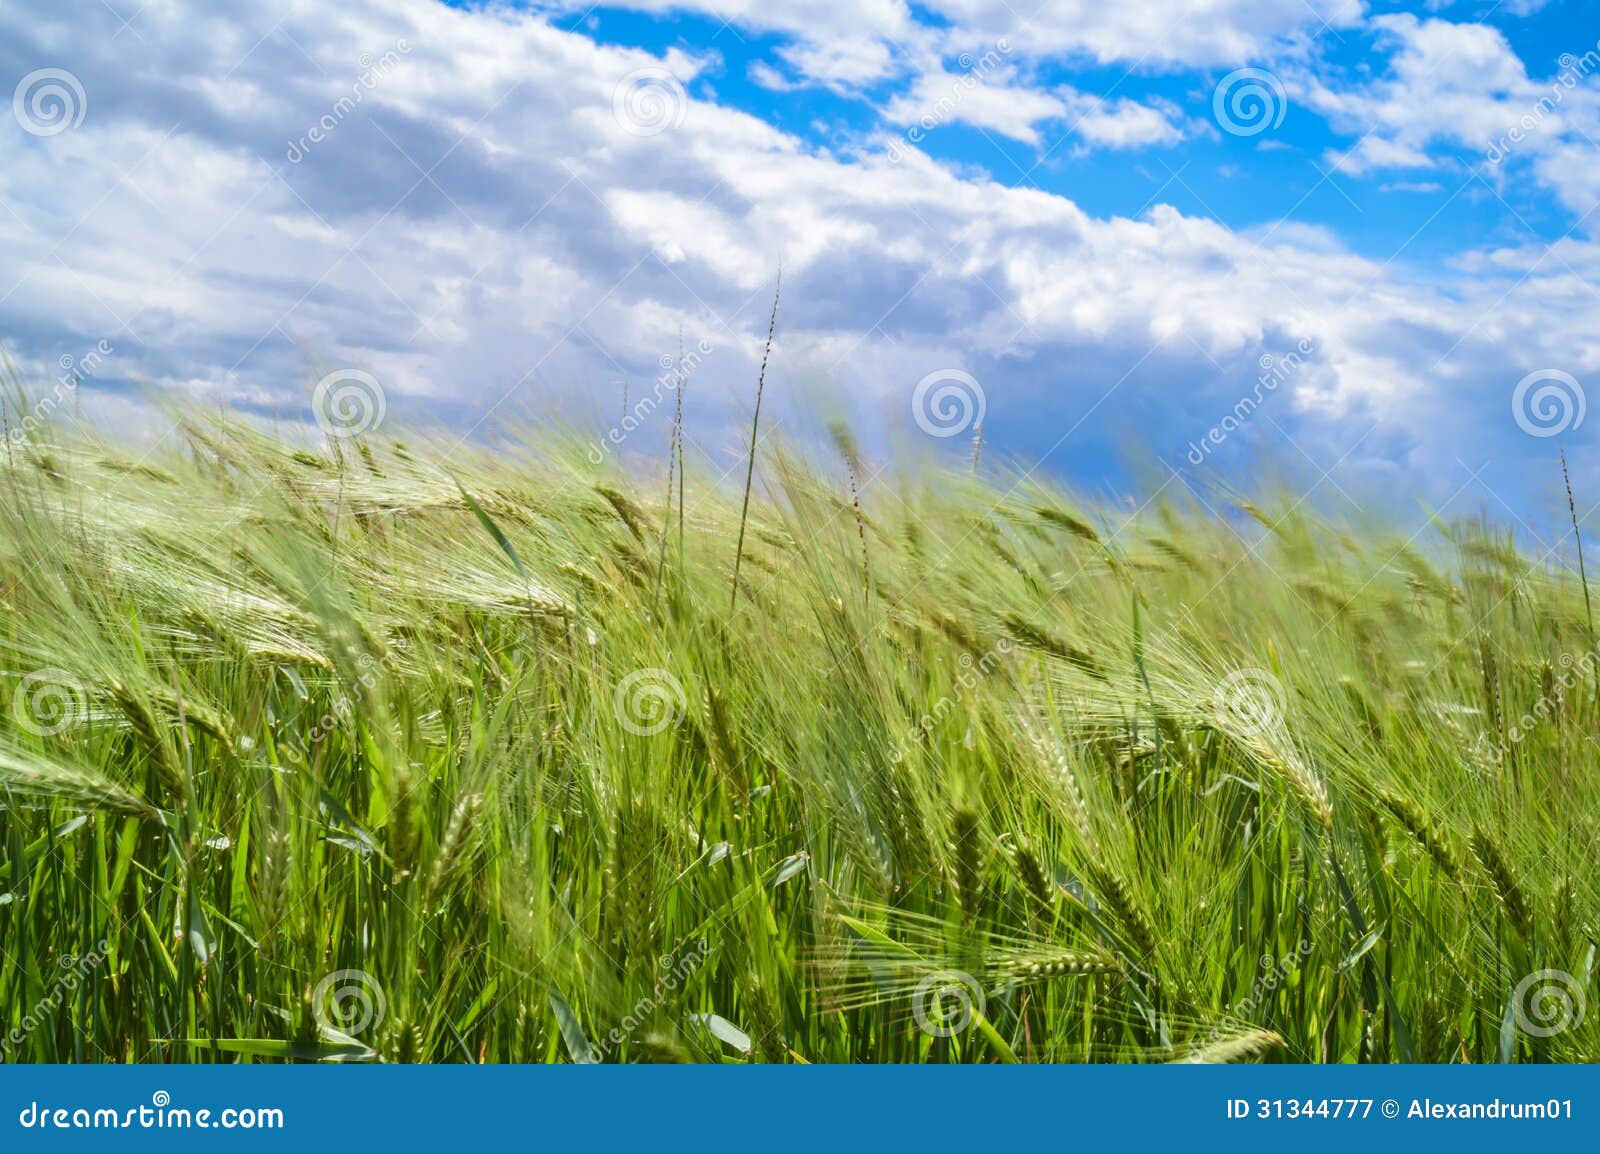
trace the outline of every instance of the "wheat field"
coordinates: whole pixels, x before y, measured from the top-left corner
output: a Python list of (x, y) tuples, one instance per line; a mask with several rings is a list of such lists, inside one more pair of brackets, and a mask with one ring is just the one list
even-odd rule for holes
[(418, 432), (309, 443), (192, 411), (151, 451), (82, 429), (8, 438), (0, 501), (0, 1040), (6, 1061), (764, 1062), (1581, 1061), (1600, 1057), (1596, 978), (1600, 680), (1586, 586), (1566, 558), (1529, 553), (1494, 525), (1438, 522), (1422, 534), (1327, 523), (1289, 493), (1099, 505), (990, 462), (874, 476), (845, 431), (821, 448), (763, 442), (748, 490), (698, 473), (624, 467), (577, 436), (539, 431), (489, 447)]

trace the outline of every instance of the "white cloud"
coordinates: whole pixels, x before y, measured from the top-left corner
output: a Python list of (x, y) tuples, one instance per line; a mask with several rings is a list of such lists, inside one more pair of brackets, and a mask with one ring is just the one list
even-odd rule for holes
[(1600, 176), (1592, 163), (1595, 136), (1600, 132), (1600, 51), (1580, 42), (1558, 62), (1561, 71), (1546, 79), (1533, 79), (1500, 30), (1484, 24), (1460, 24), (1441, 19), (1422, 20), (1407, 13), (1373, 18), (1379, 48), (1391, 53), (1383, 75), (1354, 84), (1342, 83), (1302, 70), (1296, 73), (1300, 96), (1342, 133), (1357, 138), (1352, 145), (1331, 150), (1326, 160), (1345, 173), (1439, 168), (1444, 157), (1460, 158), (1492, 179), (1502, 179), (1501, 164), (1528, 164), (1538, 181), (1554, 191), (1569, 210), (1582, 217), (1600, 196)]
[(1067, 95), (1067, 114), (1075, 133), (1095, 144), (1113, 148), (1129, 148), (1173, 145), (1182, 140), (1185, 134), (1180, 124), (1180, 113), (1168, 104), (1144, 104), (1125, 98), (1111, 100), (1088, 93), (1072, 92)]
[(1073, 135), (1098, 147), (1129, 148), (1172, 145), (1185, 138), (1179, 110), (1165, 102), (1145, 104), (1129, 98), (1110, 99), (1063, 85), (1049, 87), (1030, 84), (1010, 59), (1010, 42), (1002, 42), (1002, 47), (978, 56), (963, 54), (958, 59), (967, 66), (954, 74), (938, 63), (919, 75), (908, 91), (894, 97), (882, 111), (888, 124), (909, 128), (908, 140), (918, 144), (926, 133), (944, 124), (965, 123), (1038, 147), (1045, 147), (1042, 129)]
[[(791, 38), (776, 51), (786, 70), (760, 60), (749, 69), (753, 81), (773, 91), (790, 91), (813, 83), (847, 94), (889, 81), (901, 85), (884, 110), (889, 122), (907, 127), (928, 119), (971, 124), (1037, 146), (1042, 126), (1063, 119), (1075, 125), (1077, 138), (1093, 146), (1120, 148), (1171, 145), (1185, 136), (1170, 109), (1109, 93), (1098, 94), (1029, 80), (1029, 69), (1066, 60), (1127, 64), (1131, 72), (1249, 60), (1297, 51), (1325, 28), (1355, 27), (1363, 16), (1363, 0), (1217, 0), (1199, 7), (1190, 0), (1144, 0), (1136, 4), (1105, 3), (1101, 0), (1050, 0), (1023, 13), (1005, 0), (932, 0), (923, 6), (938, 22), (921, 24), (899, 0), (872, 0), (864, 5), (817, 0), (799, 4), (754, 4), (739, 0), (620, 0), (619, 7), (659, 14), (671, 11), (699, 11), (739, 28)], [(957, 95), (971, 69), (949, 70), (952, 60), (978, 58), (999, 51), (1011, 64), (963, 101)], [(956, 101), (955, 112), (934, 113)]]
[[(1240, 233), (1160, 204), (1138, 219), (1092, 216), (1066, 197), (949, 171), (915, 150), (841, 160), (744, 113), (690, 95), (699, 60), (603, 46), (522, 13), (454, 10), (420, 0), (363, 0), (328, 14), (237, 4), (227, 17), (170, 3), (145, 10), (133, 41), (106, 15), (71, 16), (80, 36), (62, 38), (63, 16), (42, 0), (0, 11), (0, 64), (10, 76), (49, 63), (75, 70), (90, 96), (82, 127), (47, 140), (14, 133), (0, 177), (0, 242), (8, 256), (0, 323), (20, 350), (46, 364), (56, 351), (111, 336), (120, 374), (302, 412), (306, 351), (378, 374), (396, 418), (433, 408), (466, 429), (509, 408), (566, 400), (622, 376), (652, 376), (680, 326), (716, 346), (689, 395), (695, 431), (714, 454), (730, 398), (746, 397), (765, 330), (767, 292), (779, 261), (786, 271), (782, 361), (834, 379), (860, 404), (904, 425), (907, 391), (924, 372), (958, 363), (985, 379), (995, 429), (1013, 425), (1023, 455), (1048, 448), (1086, 415), (1133, 403), (1152, 451), (1177, 453), (1253, 380), (1255, 356), (1310, 340), (1318, 350), (1276, 414), (1303, 444), (1339, 456), (1359, 424), (1385, 422), (1362, 453), (1408, 458), (1423, 476), (1506, 436), (1510, 386), (1536, 366), (1600, 373), (1596, 298), (1575, 286), (1570, 270), (1600, 266), (1592, 246), (1570, 241), (1548, 259), (1521, 252), (1471, 255), (1434, 285), (1348, 252), (1316, 229)], [(412, 46), (403, 63), (297, 165), (284, 152), (357, 76), (362, 53), (380, 53), (402, 37)], [(687, 82), (659, 133), (632, 132), (617, 116), (618, 82), (649, 66)], [(1102, 144), (1160, 136), (1147, 111), (1116, 104), (1090, 106)], [(1073, 436), (1110, 436), (1099, 419)]]
[[(748, 0), (619, 0), (616, 7), (659, 14), (672, 11), (702, 12), (745, 30), (783, 34), (806, 46), (796, 63), (815, 64), (817, 81), (851, 81), (860, 74), (874, 80), (888, 74), (889, 60), (880, 57), (882, 70), (861, 69), (863, 45), (873, 43), (914, 50), (936, 45), (948, 51), (983, 50), (1004, 39), (1029, 60), (1074, 57), (1144, 66), (1211, 65), (1263, 58), (1324, 30), (1357, 27), (1365, 11), (1363, 0), (1214, 0), (1202, 5), (1189, 0), (1143, 0), (1139, 3), (1107, 3), (1102, 0), (1046, 0), (1041, 4), (1015, 5), (1003, 0), (930, 0), (919, 6), (936, 18), (931, 27), (917, 23), (906, 4), (893, 0), (810, 0), (782, 3), (755, 3)], [(582, 11), (588, 7), (572, 2), (565, 10)]]
[(1188, 0), (1145, 0), (1141, 3), (1106, 3), (1101, 0), (1048, 0), (1040, 6), (1015, 6), (1003, 0), (931, 0), (929, 7), (960, 29), (962, 35), (982, 41), (1005, 36), (1024, 54), (1035, 57), (1084, 56), (1099, 61), (1145, 66), (1237, 64), (1273, 55), (1288, 43), (1319, 34), (1325, 23), (1335, 29), (1357, 26), (1364, 12), (1363, 0), (1217, 0), (1201, 5)]
[(1011, 83), (1015, 75), (1012, 69), (983, 75), (973, 70), (952, 74), (942, 69), (921, 74), (909, 91), (893, 98), (883, 111), (884, 119), (892, 125), (928, 131), (944, 124), (963, 123), (993, 131), (1034, 146), (1040, 144), (1039, 126), (1063, 120), (1070, 112), (1068, 104), (1057, 94)]
[[(779, 54), (807, 80), (834, 86), (859, 86), (887, 76), (895, 69), (891, 46), (926, 41), (926, 34), (902, 0), (786, 0), (782, 3), (764, 3), (753, 0), (623, 0), (615, 8), (661, 15), (684, 11), (703, 13), (741, 30), (776, 33), (792, 38)], [(542, 5), (553, 12), (593, 12), (593, 5), (572, 0)]]
[(835, 88), (849, 89), (864, 86), (890, 74), (893, 69), (893, 60), (890, 48), (885, 42), (868, 39), (820, 43), (801, 43), (779, 48), (778, 55), (802, 76), (819, 80)]

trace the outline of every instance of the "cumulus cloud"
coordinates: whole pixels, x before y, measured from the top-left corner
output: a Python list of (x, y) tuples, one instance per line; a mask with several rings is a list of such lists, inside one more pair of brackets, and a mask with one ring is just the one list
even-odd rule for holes
[(1127, 98), (1108, 99), (1091, 93), (1072, 91), (1064, 94), (1073, 131), (1091, 143), (1113, 148), (1135, 148), (1149, 146), (1171, 146), (1185, 137), (1181, 115), (1175, 107), (1165, 102), (1143, 103)]
[(1038, 147), (1043, 143), (1042, 129), (1052, 128), (1104, 148), (1133, 148), (1173, 145), (1185, 137), (1180, 112), (1165, 102), (1148, 104), (1127, 98), (1109, 99), (1066, 86), (1034, 87), (1020, 82), (1015, 72), (1001, 64), (984, 64), (1004, 59), (996, 51), (974, 59), (966, 71), (954, 73), (941, 69), (921, 74), (909, 90), (893, 98), (882, 112), (888, 124), (911, 128), (910, 139), (916, 143), (924, 133), (944, 124), (969, 124)]
[(1600, 44), (1580, 43), (1558, 57), (1554, 74), (1535, 79), (1500, 30), (1484, 24), (1463, 24), (1400, 13), (1376, 17), (1370, 22), (1380, 51), (1387, 53), (1387, 67), (1378, 75), (1355, 83), (1299, 71), (1303, 98), (1339, 131), (1357, 139), (1351, 145), (1333, 149), (1326, 158), (1341, 171), (1355, 175), (1384, 170), (1437, 169), (1449, 162), (1464, 162), (1495, 183), (1503, 183), (1503, 166), (1524, 165), (1576, 215), (1586, 214), (1600, 194), (1600, 179), (1591, 163), (1595, 137), (1600, 131)]
[[(917, 6), (933, 18), (919, 23), (901, 0), (868, 0), (864, 3), (810, 0), (801, 3), (757, 4), (742, 0), (619, 0), (615, 7), (660, 14), (671, 11), (701, 12), (745, 30), (780, 34), (805, 47), (790, 62), (817, 64), (816, 80), (877, 79), (892, 71), (887, 57), (879, 71), (858, 68), (862, 44), (909, 46), (941, 45), (947, 52), (980, 51), (1004, 39), (1029, 59), (1078, 58), (1107, 63), (1205, 66), (1264, 58), (1295, 42), (1303, 42), (1326, 28), (1355, 28), (1365, 14), (1363, 0), (1219, 0), (1199, 6), (1188, 0), (1143, 0), (1139, 3), (1106, 3), (1101, 0), (1046, 0), (1041, 4), (1014, 5), (1003, 0), (930, 0)], [(581, 12), (589, 7), (574, 2), (553, 10)]]
[[(1042, 127), (1065, 121), (1082, 146), (1121, 148), (1172, 145), (1187, 134), (1171, 106), (1093, 93), (1033, 79), (1042, 65), (1069, 61), (1126, 64), (1130, 73), (1249, 60), (1297, 51), (1322, 30), (1355, 26), (1363, 14), (1362, 0), (1224, 0), (1199, 8), (1187, 0), (1147, 0), (1138, 4), (1108, 4), (1092, 0), (1049, 0), (1023, 14), (1003, 0), (936, 0), (921, 7), (934, 19), (919, 22), (899, 0), (877, 0), (864, 6), (816, 0), (800, 4), (754, 5), (738, 0), (621, 0), (618, 7), (653, 13), (695, 11), (752, 32), (777, 34), (787, 40), (776, 51), (785, 68), (760, 60), (751, 67), (752, 80), (773, 91), (790, 91), (813, 84), (848, 94), (891, 83), (896, 90), (882, 111), (893, 125), (965, 123), (1029, 144), (1038, 144)], [(973, 78), (972, 63), (999, 54), (1007, 65), (982, 77), (983, 87), (963, 92)], [(577, 5), (555, 11), (584, 11)]]
[[(832, 386), (888, 428), (909, 429), (908, 394), (925, 372), (960, 366), (985, 383), (992, 434), (1052, 469), (1134, 426), (1149, 452), (1173, 461), (1257, 380), (1261, 360), (1309, 346), (1270, 414), (1324, 468), (1345, 456), (1375, 469), (1443, 479), (1488, 450), (1511, 463), (1544, 442), (1508, 441), (1510, 388), (1535, 367), (1600, 370), (1595, 298), (1571, 271), (1600, 265), (1590, 244), (1572, 239), (1550, 257), (1520, 250), (1465, 254), (1446, 277), (1427, 278), (1344, 251), (1314, 230), (1266, 229), (1246, 234), (1158, 203), (1138, 218), (1092, 215), (1066, 197), (943, 167), (912, 146), (840, 157), (705, 96), (701, 57), (609, 47), (525, 12), (456, 10), (421, 0), (361, 0), (329, 13), (237, 3), (224, 14), (169, 2), (146, 10), (132, 39), (109, 15), (75, 13), (72, 37), (53, 6), (30, 2), (0, 11), (0, 66), (9, 77), (53, 65), (82, 78), (89, 112), (74, 130), (40, 137), (7, 128), (8, 163), (0, 168), (0, 237), (16, 279), (0, 285), (0, 329), (29, 364), (107, 338), (116, 373), (292, 416), (303, 413), (308, 362), (367, 367), (390, 391), (390, 414), (441, 414), (467, 433), (514, 409), (593, 398), (602, 419), (613, 407), (617, 380), (652, 378), (682, 329), (711, 346), (688, 394), (697, 444), (718, 461), (733, 460), (732, 414), (747, 401), (775, 270), (785, 267), (780, 392)], [(1103, 139), (1153, 130), (1136, 109), (1101, 106)]]

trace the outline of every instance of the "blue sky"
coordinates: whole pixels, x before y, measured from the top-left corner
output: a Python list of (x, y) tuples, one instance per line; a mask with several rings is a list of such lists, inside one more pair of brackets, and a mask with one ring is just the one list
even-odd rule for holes
[(332, 375), (381, 392), (385, 422), (443, 422), (458, 436), (484, 437), (522, 417), (567, 421), (606, 451), (648, 457), (666, 443), (664, 422), (648, 412), (622, 425), (621, 398), (658, 394), (681, 329), (695, 354), (686, 403), (698, 465), (717, 476), (737, 463), (777, 267), (785, 284), (771, 384), (773, 431), (802, 438), (841, 412), (860, 426), (875, 466), (966, 455), (980, 407), (988, 454), (1093, 489), (1145, 493), (1169, 485), (1214, 501), (1218, 485), (1281, 471), (1304, 499), (1343, 516), (1481, 511), (1547, 540), (1563, 444), (1582, 491), (1600, 497), (1586, 389), (1600, 367), (1600, 255), (1593, 238), (1600, 198), (1600, 13), (1574, 0), (1400, 4), (1329, 0), (1151, 0), (1132, 6), (1077, 0), (835, 0), (446, 6), (433, 0), (240, 0), (221, 11), (191, 0), (69, 5), (20, 0), (0, 10), (0, 76), (14, 100), (0, 127), (0, 340), (24, 378), (46, 389), (68, 376), (85, 411), (151, 438), (162, 432), (148, 398), (177, 395), (315, 429), (314, 384)]
[[(1001, 184), (1035, 187), (1065, 196), (1095, 215), (1137, 215), (1158, 200), (1242, 230), (1288, 220), (1327, 227), (1354, 251), (1385, 261), (1404, 243), (1413, 260), (1446, 257), (1476, 236), (1497, 235), (1512, 243), (1557, 239), (1573, 221), (1548, 189), (1531, 182), (1495, 198), (1488, 187), (1458, 192), (1460, 182), (1396, 169), (1380, 180), (1348, 180), (1324, 159), (1369, 131), (1365, 124), (1339, 124), (1287, 98), (1283, 118), (1266, 136), (1244, 137), (1219, 132), (1209, 108), (1217, 82), (1245, 56), (1189, 66), (1120, 56), (1105, 62), (1064, 51), (1026, 61), (1027, 88), (1040, 92), (1066, 87), (1164, 109), (1178, 139), (1101, 148), (1074, 135), (1076, 114), (1040, 123), (1038, 141), (1013, 138), (1004, 131), (951, 117), (927, 132), (917, 146), (943, 163), (979, 168)], [(668, 16), (601, 5), (556, 20), (599, 40), (660, 53), (674, 47), (709, 58), (696, 93), (747, 111), (819, 147), (849, 151), (885, 128), (884, 106), (915, 90), (915, 74), (894, 71), (843, 90), (787, 72), (790, 88), (775, 88), (762, 69), (778, 67), (794, 37), (761, 29), (761, 24), (677, 8)], [(1452, 18), (1480, 23), (1504, 39), (1535, 79), (1558, 74), (1557, 57), (1572, 46), (1577, 9), (1572, 3), (1547, 5), (1534, 15), (1487, 3), (1461, 6)], [(1393, 41), (1371, 25), (1328, 23), (1309, 5), (1281, 26), (1308, 38), (1305, 56), (1327, 82), (1354, 87), (1383, 62)], [(975, 60), (995, 44), (975, 36), (956, 40), (938, 58), (955, 77), (973, 73), (959, 65), (961, 43)], [(1486, 138), (1478, 149), (1438, 148), (1429, 154), (1464, 177), (1492, 142)], [(1381, 4), (1369, 7), (1367, 16), (1410, 12), (1443, 17), (1426, 5)], [(1024, 18), (1006, 56), (1020, 59), (1028, 40)], [(912, 7), (931, 25), (938, 14)]]

